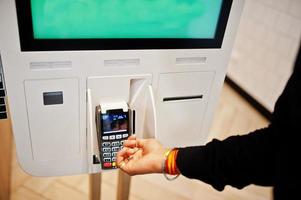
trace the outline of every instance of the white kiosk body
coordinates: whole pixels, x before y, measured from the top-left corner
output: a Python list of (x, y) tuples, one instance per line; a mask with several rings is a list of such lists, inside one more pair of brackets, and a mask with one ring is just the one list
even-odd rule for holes
[[(125, 103), (135, 111), (135, 130), (137, 137), (154, 137), (169, 147), (180, 146), (200, 145), (206, 142), (213, 114), (224, 79), (244, 1), (240, 0), (215, 0), (210, 2), (203, 0), (188, 1), (140, 1), (142, 5), (136, 5), (127, 10), (118, 7), (127, 7), (123, 1), (115, 1), (114, 7), (121, 14), (126, 14), (139, 21), (138, 16), (143, 12), (149, 13), (151, 8), (156, 8), (157, 15), (178, 11), (185, 8), (184, 14), (190, 12), (189, 3), (205, 7), (218, 6), (216, 22), (210, 19), (209, 11), (203, 10), (204, 14), (197, 17), (189, 26), (202, 26), (198, 24), (205, 20), (214, 31), (213, 36), (198, 36), (185, 37), (173, 34), (173, 30), (157, 36), (155, 29), (145, 31), (144, 35), (133, 31), (131, 37), (119, 35), (97, 35), (89, 36), (89, 32), (80, 36), (67, 36), (62, 33), (62, 38), (51, 35), (46, 37), (35, 28), (46, 23), (36, 12), (54, 12), (58, 5), (67, 13), (71, 4), (85, 10), (72, 17), (76, 18), (91, 19), (86, 16), (94, 12), (85, 9), (93, 8), (92, 1), (15, 0), (0, 0), (0, 42), (1, 70), (3, 90), (8, 98), (18, 159), (21, 166), (27, 173), (37, 176), (52, 176), (103, 172), (101, 164), (93, 164), (93, 155), (99, 151), (95, 122), (95, 107), (100, 104), (112, 104), (117, 105), (119, 101)], [(154, 6), (160, 2), (165, 2), (165, 7), (159, 10)], [(91, 22), (83, 20), (77, 23), (84, 27)], [(66, 29), (72, 29), (74, 24), (65, 23)], [(54, 34), (60, 31), (53, 28), (46, 30)], [(171, 27), (176, 26), (170, 18), (167, 22)], [(99, 11), (103, 13), (109, 13), (115, 10), (104, 7), (110, 10)], [(180, 4), (173, 10), (169, 3)], [(63, 19), (51, 18), (50, 22), (57, 22)], [(148, 5), (143, 7), (147, 3), (153, 3), (154, 7)], [(119, 30), (126, 30), (126, 25)], [(146, 34), (151, 33), (154, 37)]]

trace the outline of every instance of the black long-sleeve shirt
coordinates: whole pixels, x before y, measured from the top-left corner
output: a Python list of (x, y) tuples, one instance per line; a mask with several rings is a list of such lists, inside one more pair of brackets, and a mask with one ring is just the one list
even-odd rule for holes
[(177, 165), (181, 173), (186, 177), (198, 179), (211, 185), (220, 192), (227, 184), (238, 188), (242, 188), (250, 184), (254, 184), (264, 186), (274, 186), (274, 199), (296, 199), (300, 194), (297, 193), (301, 185), (301, 167), (300, 163), (301, 159), (301, 141), (299, 140), (301, 133), (301, 51), (300, 49), (295, 65), (294, 71), (289, 80), (283, 92), (276, 102), (270, 125), (266, 128), (260, 129), (243, 136), (232, 136), (222, 141), (215, 139), (204, 146), (180, 148), (177, 159)]

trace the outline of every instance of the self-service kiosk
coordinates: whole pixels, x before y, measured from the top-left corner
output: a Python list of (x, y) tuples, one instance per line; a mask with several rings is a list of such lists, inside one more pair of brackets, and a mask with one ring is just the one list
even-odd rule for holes
[(1, 90), (8, 97), (18, 160), (23, 169), (30, 174), (38, 176), (53, 176), (86, 173), (97, 173), (116, 168), (115, 158), (116, 152), (122, 147), (122, 143), (131, 133), (143, 138), (155, 137), (166, 146), (177, 146), (200, 145), (206, 142), (213, 114), (225, 76), (226, 70), (243, 6), (243, 1), (233, 0), (151, 0), (127, 1), (121, 0), (105, 1), (89, 0), (0, 0), (0, 36), (1, 76)]

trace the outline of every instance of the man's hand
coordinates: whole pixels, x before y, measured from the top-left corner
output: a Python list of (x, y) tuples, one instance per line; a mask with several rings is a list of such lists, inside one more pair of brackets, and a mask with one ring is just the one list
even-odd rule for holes
[(117, 164), (119, 168), (130, 175), (146, 174), (151, 173), (163, 173), (162, 165), (163, 161), (164, 163), (165, 158), (164, 154), (166, 150), (161, 143), (154, 139), (138, 139), (134, 136), (130, 136), (124, 143), (124, 148), (118, 152), (117, 157)]

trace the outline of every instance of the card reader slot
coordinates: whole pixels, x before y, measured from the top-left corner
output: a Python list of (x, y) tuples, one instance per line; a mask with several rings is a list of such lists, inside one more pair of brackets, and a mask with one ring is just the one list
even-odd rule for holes
[(5, 99), (1, 97), (0, 100), (0, 105), (4, 105), (5, 103)]
[(100, 164), (100, 160), (97, 155), (93, 155), (93, 164)]
[(0, 112), (6, 112), (6, 106), (4, 105), (0, 105)]
[(163, 98), (163, 102), (179, 101), (186, 100), (202, 99), (203, 97), (203, 95), (195, 95), (193, 96), (183, 96), (171, 97), (167, 97)]
[(132, 134), (135, 134), (135, 116), (136, 114), (134, 109), (132, 115), (133, 115), (132, 120), (133, 125), (132, 130)]

